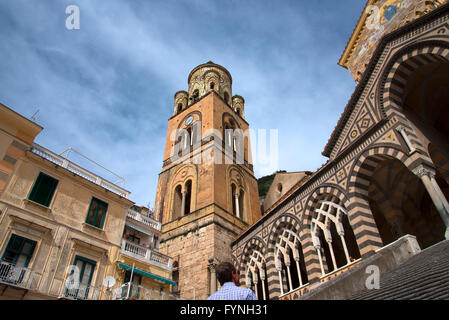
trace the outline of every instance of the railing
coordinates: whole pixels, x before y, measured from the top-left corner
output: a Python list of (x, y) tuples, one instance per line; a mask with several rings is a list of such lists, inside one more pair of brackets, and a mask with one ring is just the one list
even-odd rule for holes
[(166, 293), (160, 290), (147, 288), (141, 285), (133, 284), (128, 282), (112, 290), (111, 300), (175, 300), (177, 299), (174, 295)]
[(310, 284), (308, 283), (302, 286), (292, 290), (280, 296), (279, 297), (280, 300), (295, 300), (300, 297), (304, 295), (305, 293), (309, 292), (310, 288)]
[(350, 263), (343, 266), (324, 275), (320, 277), (320, 283), (323, 283), (329, 280), (338, 276), (344, 272), (352, 268), (361, 262), (361, 261), (360, 257), (359, 259), (355, 260)]
[(28, 289), (30, 288), (34, 277), (34, 271), (28, 268), (15, 266), (14, 264), (2, 261), (0, 261), (0, 282), (16, 286), (23, 288)]
[(130, 198), (130, 192), (124, 189), (81, 167), (77, 165), (65, 158), (37, 144), (33, 143), (31, 150), (34, 153), (82, 177), (113, 192), (122, 196), (128, 199)]
[(150, 227), (159, 231), (161, 230), (161, 222), (155, 220), (149, 217), (145, 216), (138, 212), (132, 209), (128, 209), (127, 213), (127, 217), (134, 220), (138, 221)]
[(144, 247), (128, 241), (122, 238), (121, 252), (128, 255), (132, 257), (143, 261), (160, 267), (166, 270), (171, 271), (172, 265), (172, 258), (171, 258), (156, 251)]
[(97, 288), (89, 285), (79, 284), (79, 285), (75, 287), (70, 289), (65, 286), (62, 290), (62, 297), (69, 299), (76, 300), (98, 300), (100, 290)]

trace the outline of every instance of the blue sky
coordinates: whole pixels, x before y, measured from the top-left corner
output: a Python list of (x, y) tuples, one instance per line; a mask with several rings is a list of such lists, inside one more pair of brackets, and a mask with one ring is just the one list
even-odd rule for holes
[[(140, 205), (153, 205), (158, 176), (161, 169), (168, 118), (172, 115), (174, 92), (187, 89), (187, 76), (194, 67), (211, 60), (227, 68), (233, 76), (233, 93), (245, 97), (245, 116), (252, 129), (279, 129), (279, 168), (287, 171), (316, 170), (327, 160), (321, 153), (355, 87), (355, 83), (348, 71), (336, 65), (366, 2), (358, 0), (271, 1), (255, 0), (167, 0), (163, 1), (109, 0), (67, 1), (59, 0), (0, 0), (0, 102), (29, 118), (38, 110), (36, 122), (45, 128), (34, 141), (57, 153), (72, 147), (126, 179), (125, 188), (132, 192), (131, 199)], [(80, 30), (68, 30), (65, 26), (67, 5), (76, 4), (80, 10)], [(73, 154), (70, 159), (112, 180), (107, 173), (96, 169)], [(255, 164), (256, 177), (272, 173)]]

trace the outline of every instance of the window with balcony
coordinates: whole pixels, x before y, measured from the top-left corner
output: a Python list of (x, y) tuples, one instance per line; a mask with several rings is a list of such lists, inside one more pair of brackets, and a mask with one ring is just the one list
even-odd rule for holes
[(76, 255), (73, 264), (75, 267), (70, 274), (69, 278), (74, 280), (75, 284), (77, 282), (78, 284), (66, 289), (65, 296), (74, 299), (78, 299), (83, 300), (88, 298), (91, 287), (91, 283), (94, 271), (96, 266), (96, 262), (92, 260)]
[(27, 268), (35, 249), (37, 242), (14, 234), (12, 234), (2, 256), (0, 263), (0, 280), (11, 283), (17, 284), (21, 283), (27, 272)]
[(132, 281), (131, 278), (131, 271), (127, 270), (125, 271), (124, 282), (125, 286), (122, 286), (122, 299), (139, 299), (140, 290), (140, 286), (142, 281), (142, 277), (140, 274), (134, 273), (132, 275)]
[(102, 229), (106, 215), (108, 204), (105, 202), (93, 197), (90, 204), (87, 217), (86, 218), (86, 223), (96, 227)]
[(28, 197), (28, 200), (38, 203), (44, 206), (49, 207), (54, 194), (56, 188), (58, 184), (58, 180), (47, 175), (41, 172), (40, 172), (38, 176)]
[(140, 238), (132, 234), (129, 234), (127, 240), (138, 245), (140, 245)]
[(32, 256), (36, 245), (36, 242), (14, 234), (12, 234), (7, 246), (2, 257), (2, 261), (13, 264), (13, 265), (23, 267), (27, 267)]

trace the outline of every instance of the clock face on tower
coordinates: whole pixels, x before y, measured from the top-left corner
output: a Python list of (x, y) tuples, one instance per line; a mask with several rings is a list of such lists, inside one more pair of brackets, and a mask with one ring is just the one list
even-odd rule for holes
[(187, 118), (185, 122), (186, 127), (187, 126), (191, 124), (193, 120), (193, 116), (191, 116)]

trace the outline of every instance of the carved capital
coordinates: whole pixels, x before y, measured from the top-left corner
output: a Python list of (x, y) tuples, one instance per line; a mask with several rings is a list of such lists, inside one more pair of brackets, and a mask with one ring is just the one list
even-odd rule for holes
[(219, 261), (215, 258), (209, 258), (208, 261), (208, 267), (210, 271), (214, 271), (214, 273), (217, 266), (219, 263)]
[(436, 173), (434, 169), (427, 166), (425, 166), (421, 164), (422, 165), (420, 165), (412, 170), (413, 174), (417, 175), (420, 178), (424, 177), (422, 176), (427, 176), (431, 179), (434, 178)]

